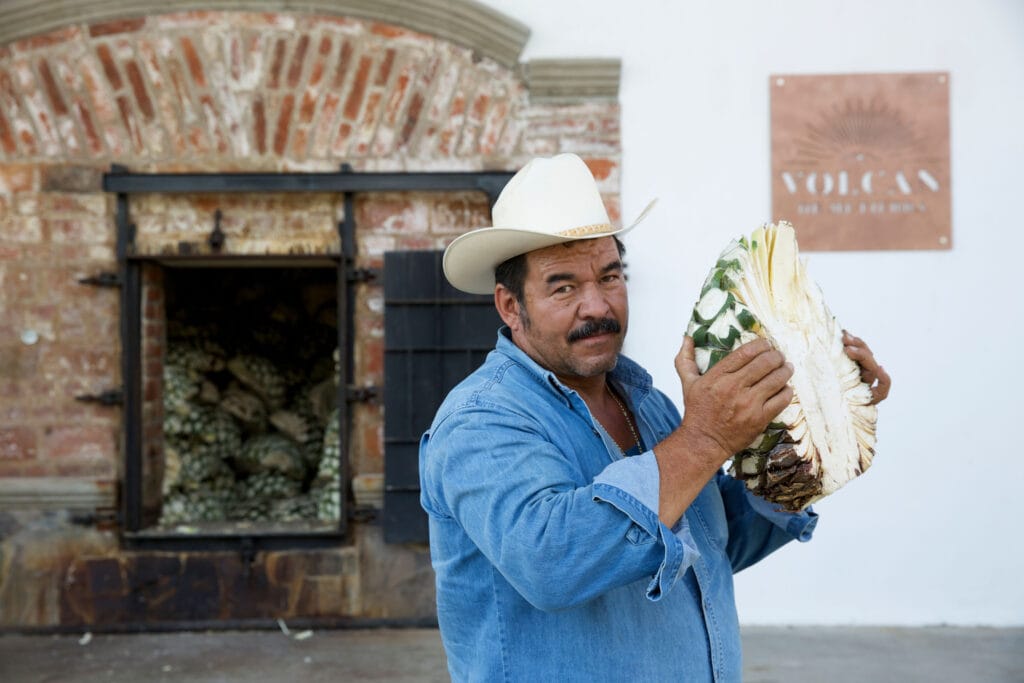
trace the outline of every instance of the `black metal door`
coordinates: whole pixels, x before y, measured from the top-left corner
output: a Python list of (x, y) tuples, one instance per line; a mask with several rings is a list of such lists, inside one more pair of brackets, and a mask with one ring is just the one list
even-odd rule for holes
[(419, 504), (418, 449), (420, 437), (429, 426), (437, 409), (449, 391), (478, 366), (493, 347), (501, 321), (494, 307), (492, 296), (469, 295), (451, 287), (444, 278), (441, 263), (443, 251), (417, 251), (385, 253), (384, 280), (385, 310), (385, 379), (384, 394), (385, 416), (385, 492), (383, 518), (384, 536), (387, 542), (427, 542), (427, 516)]

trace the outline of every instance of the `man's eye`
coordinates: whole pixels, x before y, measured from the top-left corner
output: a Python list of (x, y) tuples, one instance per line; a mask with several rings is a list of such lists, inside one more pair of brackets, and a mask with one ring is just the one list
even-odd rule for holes
[(561, 286), (554, 290), (554, 294), (567, 294), (571, 292), (573, 288), (572, 285), (567, 284)]

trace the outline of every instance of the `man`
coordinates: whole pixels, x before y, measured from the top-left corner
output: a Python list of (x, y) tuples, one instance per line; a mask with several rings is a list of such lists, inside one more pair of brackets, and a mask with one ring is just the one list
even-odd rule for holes
[[(739, 681), (741, 676), (739, 631), (731, 576), (793, 539), (808, 540), (817, 521), (815, 513), (781, 513), (721, 471), (722, 463), (753, 440), (791, 399), (791, 366), (763, 339), (741, 346), (701, 377), (696, 369), (692, 339), (686, 338), (675, 361), (686, 401), (683, 420), (643, 369), (620, 353), (629, 316), (619, 234), (610, 224), (592, 176), (578, 156), (564, 155), (532, 161), (510, 180), (493, 209), (494, 226), (462, 235), (445, 251), (445, 275), (455, 287), (473, 293), (492, 293), (504, 325), (486, 362), (448, 395), (420, 446), (421, 502), (429, 515), (432, 561), (437, 577), (438, 618), (453, 680), (560, 681), (570, 680)], [(889, 380), (862, 341), (849, 338), (849, 349), (883, 399)]]

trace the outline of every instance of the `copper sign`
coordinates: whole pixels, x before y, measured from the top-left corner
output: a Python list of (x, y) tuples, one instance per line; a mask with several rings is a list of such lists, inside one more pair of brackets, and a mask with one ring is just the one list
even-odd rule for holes
[(905, 74), (813, 75), (774, 75), (770, 77), (773, 218), (794, 223), (801, 250), (854, 250), (951, 249), (950, 163), (949, 158), (949, 77), (947, 73), (913, 73)]

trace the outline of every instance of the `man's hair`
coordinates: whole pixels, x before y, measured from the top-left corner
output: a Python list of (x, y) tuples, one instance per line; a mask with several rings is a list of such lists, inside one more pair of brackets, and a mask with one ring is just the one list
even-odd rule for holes
[[(503, 286), (511, 292), (519, 303), (521, 308), (525, 306), (524, 295), (524, 286), (527, 266), (526, 261), (526, 254), (520, 254), (501, 263), (495, 269), (495, 282)], [(624, 245), (617, 236), (613, 236), (620, 259), (624, 256), (626, 250)], [(562, 244), (567, 248), (575, 242), (567, 242)]]

